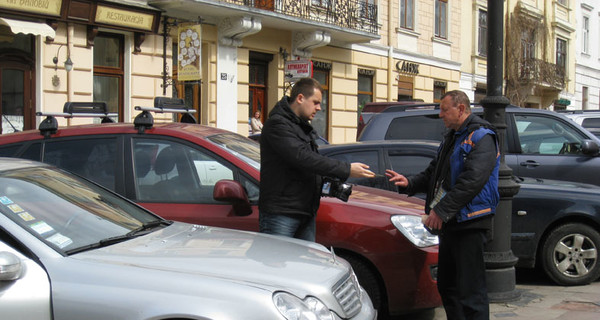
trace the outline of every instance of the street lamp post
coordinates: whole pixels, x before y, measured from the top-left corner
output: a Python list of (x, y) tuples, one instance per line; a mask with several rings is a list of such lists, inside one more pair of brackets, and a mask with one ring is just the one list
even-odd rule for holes
[(484, 118), (497, 128), (501, 154), (501, 160), (499, 174), (499, 184), (500, 202), (497, 208), (493, 226), (494, 236), (491, 242), (486, 245), (484, 256), (486, 267), (486, 278), (489, 298), (491, 302), (501, 302), (515, 300), (521, 295), (515, 288), (516, 283), (514, 267), (518, 259), (513, 255), (511, 248), (511, 222), (512, 202), (513, 196), (519, 191), (519, 185), (511, 179), (512, 169), (505, 164), (504, 150), (506, 127), (505, 108), (511, 102), (502, 95), (503, 77), (503, 61), (504, 1), (498, 0), (488, 0), (488, 44), (487, 67), (487, 96), (481, 101), (484, 111)]

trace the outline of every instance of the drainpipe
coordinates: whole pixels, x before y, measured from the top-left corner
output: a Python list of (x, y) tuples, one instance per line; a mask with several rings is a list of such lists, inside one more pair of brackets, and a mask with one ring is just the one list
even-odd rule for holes
[[(74, 38), (74, 25), (70, 23), (67, 23), (67, 57), (70, 57), (73, 48), (73, 44), (71, 40)], [(75, 70), (71, 70), (71, 72), (66, 72), (67, 99), (68, 103), (69, 102), (74, 100), (74, 90), (71, 79), (72, 78), (71, 73), (75, 73)], [(70, 126), (71, 124), (71, 118), (67, 118), (67, 125)]]
[(388, 73), (387, 86), (387, 101), (394, 101), (392, 96), (393, 88), (393, 83), (394, 79), (393, 74), (393, 69), (394, 65), (393, 60), (393, 31), (395, 30), (393, 26), (393, 21), (392, 0), (387, 0), (388, 6), (388, 65), (387, 69)]

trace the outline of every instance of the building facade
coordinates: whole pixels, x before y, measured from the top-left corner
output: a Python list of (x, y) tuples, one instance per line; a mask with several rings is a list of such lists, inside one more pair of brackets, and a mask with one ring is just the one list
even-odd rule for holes
[[(0, 51), (1, 103), (2, 133), (36, 128), (42, 118), (36, 112), (62, 112), (64, 103), (68, 101), (106, 101), (110, 112), (118, 113), (118, 121), (128, 121), (132, 120), (132, 105), (151, 105), (153, 96), (159, 91), (160, 72), (162, 68), (160, 38), (157, 34), (161, 17), (161, 11), (137, 1), (95, 1), (73, 0), (19, 1), (0, 0)], [(80, 119), (61, 120), (61, 125), (78, 123)]]
[(577, 20), (576, 62), (575, 69), (575, 93), (571, 104), (566, 108), (574, 110), (596, 110), (600, 109), (600, 37), (594, 36), (595, 32), (600, 32), (600, 7), (598, 1), (588, 0), (578, 0), (575, 4), (575, 8)]
[[(574, 1), (560, 0), (506, 0), (504, 26), (505, 31), (504, 46), (504, 95), (516, 106), (544, 109), (563, 109), (575, 95), (575, 68), (576, 26)], [(463, 33), (472, 36), (462, 38), (461, 65), (461, 89), (472, 93), (473, 100), (478, 101), (486, 95), (487, 51), (487, 1), (483, 0), (462, 1), (463, 10), (471, 12), (463, 22)]]

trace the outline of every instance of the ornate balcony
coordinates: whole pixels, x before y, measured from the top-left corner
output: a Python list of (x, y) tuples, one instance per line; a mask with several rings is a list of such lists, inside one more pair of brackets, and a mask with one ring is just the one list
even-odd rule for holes
[(341, 27), (359, 30), (375, 34), (378, 32), (377, 17), (377, 5), (358, 0), (343, 0), (341, 1), (329, 0), (226, 0), (221, 0), (221, 2), (231, 3), (269, 11), (306, 20), (329, 24)]
[(230, 17), (249, 16), (258, 18), (263, 26), (297, 32), (314, 31), (318, 30), (325, 31), (331, 35), (332, 42), (357, 43), (379, 39), (377, 19), (377, 5), (370, 0), (182, 0), (178, 1), (166, 0), (149, 0), (148, 3), (165, 11), (165, 15), (194, 21), (200, 18), (207, 23), (218, 25), (222, 20)]
[(541, 60), (539, 59), (532, 58), (528, 59), (524, 59), (519, 62), (519, 77), (521, 81), (529, 81), (539, 85), (546, 86), (562, 90), (565, 86), (565, 70), (558, 65)]

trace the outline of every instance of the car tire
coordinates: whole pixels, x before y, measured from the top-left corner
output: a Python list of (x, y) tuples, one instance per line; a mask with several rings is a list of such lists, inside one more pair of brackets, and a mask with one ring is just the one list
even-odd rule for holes
[(600, 248), (600, 235), (598, 231), (586, 225), (579, 223), (569, 223), (557, 227), (551, 231), (544, 242), (541, 251), (542, 255), (541, 260), (544, 271), (556, 284), (569, 286), (589, 284), (600, 276), (600, 264), (598, 255)]
[(354, 256), (346, 254), (339, 254), (339, 256), (349, 262), (353, 269), (358, 279), (359, 283), (368, 294), (375, 309), (377, 309), (380, 315), (384, 315), (388, 313), (385, 294), (378, 278), (367, 264), (360, 259)]

